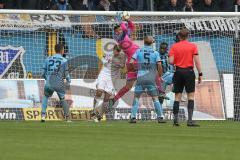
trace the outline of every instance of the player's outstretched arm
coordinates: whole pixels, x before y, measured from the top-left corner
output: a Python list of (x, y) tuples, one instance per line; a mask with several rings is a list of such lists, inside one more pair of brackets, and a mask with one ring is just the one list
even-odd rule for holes
[[(70, 89), (71, 79), (69, 72), (68, 68), (67, 70), (68, 66), (65, 71), (65, 78), (67, 82), (65, 85), (67, 86), (65, 86), (67, 90)], [(67, 66), (67, 65), (66, 64), (66, 66)]]
[(200, 59), (198, 54), (196, 54), (196, 56), (195, 54), (193, 58), (194, 58), (195, 65), (199, 74), (198, 81), (199, 85), (202, 81), (202, 78), (203, 74), (202, 73)]
[(123, 31), (124, 32), (130, 34), (135, 30), (135, 26), (132, 20), (128, 20), (127, 23), (129, 25), (126, 25), (126, 24), (123, 20), (120, 24), (120, 26)]
[(157, 66), (159, 77), (162, 77), (163, 70), (162, 69), (162, 65), (160, 61), (157, 63)]
[[(131, 34), (131, 31), (132, 33), (135, 29), (135, 26), (133, 22), (130, 18), (130, 16), (128, 12), (126, 11), (125, 11), (121, 13), (121, 18), (122, 20), (120, 24), (121, 29), (125, 32)], [(127, 25), (126, 23), (127, 21)]]
[(107, 54), (104, 54), (101, 60), (103, 65), (108, 64), (106, 63), (110, 63), (111, 59), (110, 58), (105, 55)]
[(70, 84), (71, 82), (71, 77), (70, 76), (68, 63), (67, 62), (64, 64), (65, 70), (64, 69), (65, 73), (64, 73), (66, 81)]
[(156, 60), (157, 68), (159, 76), (160, 77), (162, 77), (163, 71), (162, 64), (161, 60), (162, 61), (159, 55), (160, 55), (160, 53), (156, 51), (155, 52)]
[[(124, 15), (123, 13), (125, 12), (121, 12), (117, 13), (117, 14), (116, 18), (119, 23), (119, 25), (114, 26), (113, 34), (113, 38), (118, 42), (123, 40), (127, 34), (130, 38), (132, 32), (135, 30), (135, 26), (133, 22), (133, 21), (130, 20), (130, 16), (128, 15)], [(126, 22), (127, 20), (127, 24)], [(119, 29), (120, 27), (120, 31)], [(119, 20), (120, 19), (122, 20)]]
[(47, 68), (47, 64), (49, 62), (46, 60), (45, 60), (43, 68), (42, 79), (43, 77), (46, 81)]
[(173, 65), (174, 63), (174, 56), (170, 56), (169, 59), (169, 64)]
[(175, 54), (174, 45), (170, 48), (169, 55), (169, 59), (168, 60), (169, 64), (174, 65), (174, 56)]
[(135, 29), (135, 25), (132, 20), (128, 20), (128, 28), (132, 33)]

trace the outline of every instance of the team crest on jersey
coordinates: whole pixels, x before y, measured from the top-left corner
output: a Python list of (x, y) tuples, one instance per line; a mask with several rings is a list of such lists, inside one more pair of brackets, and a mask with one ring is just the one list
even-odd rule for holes
[(0, 46), (0, 78), (15, 79), (22, 78), (26, 78), (26, 72), (25, 67), (23, 63), (23, 55), (25, 52), (25, 50), (21, 47), (6, 46), (4, 47)]

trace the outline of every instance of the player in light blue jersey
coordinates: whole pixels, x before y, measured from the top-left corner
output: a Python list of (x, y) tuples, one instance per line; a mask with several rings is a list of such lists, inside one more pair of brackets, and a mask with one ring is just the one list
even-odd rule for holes
[(44, 94), (42, 102), (41, 122), (45, 122), (46, 116), (46, 111), (48, 103), (48, 100), (53, 94), (55, 90), (60, 100), (60, 103), (63, 108), (64, 112), (64, 116), (67, 121), (70, 121), (69, 116), (69, 107), (65, 99), (65, 89), (64, 80), (65, 78), (67, 82), (67, 86), (71, 87), (70, 86), (71, 81), (70, 78), (68, 70), (68, 66), (67, 59), (63, 57), (64, 53), (64, 45), (58, 43), (55, 47), (56, 54), (47, 58), (45, 61), (44, 68), (43, 77), (46, 81), (44, 88)]
[(136, 123), (136, 115), (138, 111), (139, 103), (139, 99), (142, 93), (146, 91), (151, 97), (152, 97), (156, 113), (157, 113), (158, 121), (159, 123), (163, 123), (167, 122), (163, 119), (163, 110), (158, 98), (159, 92), (158, 94), (158, 89), (156, 83), (156, 75), (158, 71), (158, 73), (161, 78), (162, 74), (162, 69), (161, 60), (158, 52), (152, 49), (152, 45), (154, 41), (153, 37), (149, 36), (148, 36), (144, 38), (144, 47), (140, 49), (137, 50), (135, 54), (134, 54), (130, 63), (133, 64), (136, 59), (138, 61), (138, 65), (137, 82), (136, 81), (134, 100), (131, 112), (131, 116), (130, 123)]

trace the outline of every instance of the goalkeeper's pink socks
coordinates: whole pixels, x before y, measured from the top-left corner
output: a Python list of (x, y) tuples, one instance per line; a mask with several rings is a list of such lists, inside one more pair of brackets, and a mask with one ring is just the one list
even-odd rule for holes
[(125, 87), (122, 88), (117, 94), (114, 98), (115, 102), (116, 101), (126, 94), (130, 89), (129, 88), (125, 86)]

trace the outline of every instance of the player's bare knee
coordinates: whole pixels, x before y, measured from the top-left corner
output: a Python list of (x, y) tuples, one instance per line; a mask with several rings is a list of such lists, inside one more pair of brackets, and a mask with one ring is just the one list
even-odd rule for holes
[(180, 101), (182, 96), (182, 94), (180, 93), (175, 93), (175, 101)]
[(134, 80), (131, 80), (127, 81), (127, 82), (125, 86), (126, 88), (130, 90), (133, 86), (135, 81)]
[(187, 93), (188, 100), (194, 100), (194, 92), (190, 92), (192, 93)]
[(132, 84), (128, 84), (125, 86), (127, 88), (125, 89), (132, 90), (130, 89), (134, 86)]

